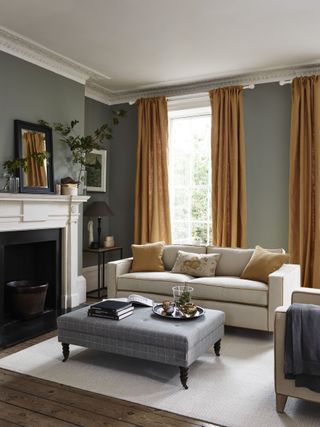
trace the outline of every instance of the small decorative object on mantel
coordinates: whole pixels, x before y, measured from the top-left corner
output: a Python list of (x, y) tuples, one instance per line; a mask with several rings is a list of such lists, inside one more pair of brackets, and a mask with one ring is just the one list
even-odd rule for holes
[(74, 181), (72, 178), (68, 177), (61, 179), (61, 189), (62, 195), (77, 195), (78, 193), (78, 182)]
[[(120, 118), (125, 117), (127, 111), (123, 110), (118, 111), (112, 111), (113, 116), (112, 119), (112, 124), (105, 123), (94, 131), (92, 135), (81, 136), (75, 134), (75, 128), (79, 121), (77, 120), (72, 120), (70, 124), (64, 124), (59, 122), (52, 125), (53, 130), (60, 135), (60, 141), (66, 144), (72, 152), (72, 163), (80, 166), (77, 180), (80, 189), (79, 194), (86, 194), (86, 176), (87, 156), (94, 150), (102, 150), (104, 141), (112, 139), (113, 135), (113, 130), (112, 126), (118, 125)], [(47, 126), (52, 126), (44, 120), (39, 120), (39, 124)], [(101, 183), (101, 189), (95, 191), (105, 191), (104, 188), (103, 183)]]
[(97, 249), (101, 248), (101, 223), (102, 217), (107, 216), (112, 216), (113, 214), (112, 210), (111, 209), (106, 202), (100, 201), (96, 201), (89, 205), (87, 209), (85, 210), (84, 215), (88, 217), (98, 217), (98, 237), (97, 241), (92, 242), (90, 246), (91, 249)]

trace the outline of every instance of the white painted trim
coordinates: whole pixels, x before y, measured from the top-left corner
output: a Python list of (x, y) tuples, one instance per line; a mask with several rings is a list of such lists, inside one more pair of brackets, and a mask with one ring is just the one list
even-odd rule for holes
[(316, 74), (320, 74), (320, 63), (314, 64), (307, 64), (282, 68), (268, 69), (242, 74), (207, 80), (197, 81), (169, 86), (163, 86), (151, 89), (136, 91), (130, 91), (119, 94), (114, 92), (111, 104), (118, 104), (127, 102), (131, 103), (135, 102), (138, 98), (161, 96), (166, 96), (170, 99), (171, 97), (184, 96), (198, 95), (218, 87), (235, 86), (249, 86), (256, 84), (278, 82), (282, 80), (290, 80), (296, 77)]
[(88, 79), (101, 79), (108, 80), (111, 78), (106, 75), (81, 64), (62, 55), (48, 48), (2, 26), (0, 26), (0, 50), (25, 60), (34, 64), (80, 83), (85, 84)]
[(86, 300), (86, 288), (85, 279), (78, 275), (78, 223), (80, 215), (80, 205), (88, 200), (89, 196), (68, 196), (36, 194), (18, 194), (0, 193), (0, 232), (32, 230), (51, 229), (61, 228), (61, 300), (62, 308), (75, 307)]
[(173, 97), (204, 93), (214, 88), (235, 85), (248, 86), (254, 84), (277, 82), (284, 80), (291, 80), (296, 77), (320, 74), (320, 62), (305, 64), (298, 64), (287, 67), (279, 67), (271, 69), (254, 70), (235, 75), (212, 77), (214, 78), (183, 79), (172, 81), (166, 81), (155, 84), (138, 87), (134, 90), (109, 90), (108, 85), (110, 77), (98, 71), (88, 67), (47, 48), (0, 25), (0, 50), (85, 85), (85, 96), (91, 98), (108, 105), (112, 105), (124, 103), (133, 103), (140, 98), (159, 96)]
[(211, 106), (202, 107), (198, 107), (196, 106), (193, 108), (185, 108), (181, 107), (178, 111), (178, 109), (173, 109), (175, 110), (168, 109), (168, 116), (169, 120), (172, 119), (185, 117), (189, 117), (207, 115), (211, 115)]
[(91, 82), (90, 81), (86, 83), (85, 90), (85, 96), (105, 104), (108, 105), (112, 105), (113, 101), (112, 93), (104, 88), (100, 86), (95, 85)]
[[(92, 266), (85, 267), (82, 269), (82, 273), (86, 281), (86, 291), (89, 292), (93, 290), (97, 289), (97, 282), (98, 268), (97, 264)], [(101, 282), (102, 280), (102, 265), (101, 267)], [(106, 282), (106, 267), (105, 269), (105, 284)]]
[(78, 275), (76, 283), (77, 283), (76, 287), (77, 291), (78, 304), (75, 304), (75, 306), (77, 306), (86, 301), (86, 278), (82, 275)]
[(192, 95), (188, 95), (172, 97), (168, 99), (168, 111), (178, 111), (188, 109), (201, 108), (205, 108), (210, 107), (210, 101), (208, 93), (201, 93), (203, 94)]

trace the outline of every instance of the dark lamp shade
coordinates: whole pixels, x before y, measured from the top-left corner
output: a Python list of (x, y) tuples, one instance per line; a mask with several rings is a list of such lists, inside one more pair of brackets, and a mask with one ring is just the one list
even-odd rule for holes
[(90, 217), (97, 217), (110, 216), (114, 215), (111, 209), (106, 202), (101, 201), (97, 201), (90, 204), (86, 210), (85, 209), (84, 215)]

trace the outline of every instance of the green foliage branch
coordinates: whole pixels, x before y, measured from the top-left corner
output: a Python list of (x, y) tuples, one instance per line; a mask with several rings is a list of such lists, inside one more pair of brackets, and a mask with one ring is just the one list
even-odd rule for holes
[(43, 120), (38, 121), (42, 125), (52, 127), (54, 131), (60, 135), (60, 141), (66, 144), (69, 148), (72, 154), (72, 163), (80, 165), (79, 177), (78, 182), (80, 182), (82, 172), (86, 166), (86, 156), (94, 149), (98, 150), (103, 148), (103, 141), (112, 139), (113, 135), (113, 127), (119, 124), (121, 118), (126, 116), (126, 111), (121, 109), (117, 111), (112, 111), (112, 125), (105, 123), (94, 131), (92, 135), (81, 136), (74, 131), (79, 122), (78, 120), (72, 120), (70, 124), (64, 124), (60, 122), (56, 122), (51, 125), (47, 122)]

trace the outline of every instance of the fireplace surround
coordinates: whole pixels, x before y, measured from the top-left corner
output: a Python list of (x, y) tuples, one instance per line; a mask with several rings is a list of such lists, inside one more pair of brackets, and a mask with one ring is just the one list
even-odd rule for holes
[[(45, 315), (39, 330), (40, 334), (55, 319), (57, 311), (64, 310), (77, 306), (84, 302), (86, 298), (86, 282), (84, 277), (78, 274), (78, 234), (80, 211), (81, 205), (90, 198), (86, 196), (73, 196), (0, 193), (0, 299), (0, 319), (1, 323), (0, 336), (0, 345), (8, 345), (8, 330), (21, 330), (24, 326), (8, 322), (11, 317), (10, 310), (7, 305), (5, 290), (6, 281), (29, 279), (49, 280), (51, 284), (46, 301)], [(52, 263), (47, 261), (51, 257)]]

